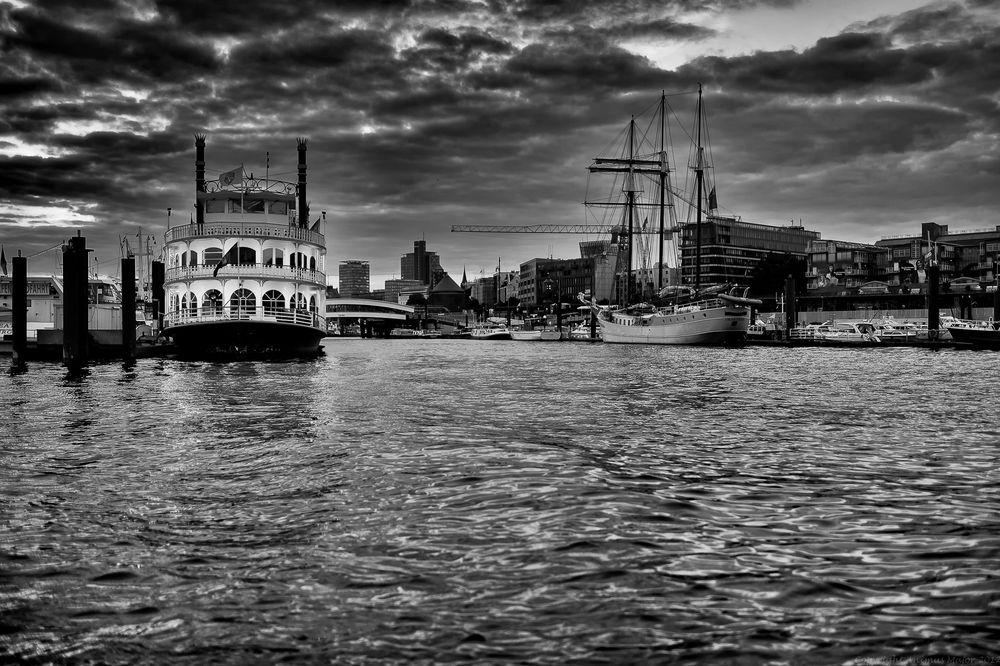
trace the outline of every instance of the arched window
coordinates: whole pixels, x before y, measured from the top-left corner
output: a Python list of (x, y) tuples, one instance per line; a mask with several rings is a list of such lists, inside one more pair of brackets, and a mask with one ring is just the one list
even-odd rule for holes
[(170, 296), (170, 310), (176, 312), (180, 310), (180, 297), (177, 293)]
[(232, 295), (229, 302), (231, 316), (248, 316), (253, 314), (256, 309), (256, 300), (253, 292), (244, 288), (235, 291)]
[(203, 250), (203, 261), (205, 265), (214, 265), (221, 261), (223, 254), (221, 247), (213, 247)]
[(256, 264), (257, 253), (254, 249), (240, 246), (238, 254), (238, 265), (252, 265)]
[(215, 289), (210, 289), (203, 295), (202, 305), (203, 313), (217, 315), (223, 314), (223, 300), (222, 293)]
[(292, 298), (292, 308), (299, 310), (306, 310), (306, 301), (304, 295), (300, 293), (296, 293)]
[(310, 257), (309, 260), (309, 268), (312, 272), (316, 270), (316, 261), (314, 257)]
[(181, 301), (181, 308), (191, 314), (195, 314), (197, 311), (197, 298), (194, 293), (190, 293), (185, 294)]
[(277, 266), (279, 267), (283, 265), (283, 258), (284, 254), (281, 249), (268, 248), (263, 251), (263, 262), (265, 266)]
[(316, 295), (310, 296), (309, 305), (309, 310), (314, 313), (318, 312), (317, 307)]
[(186, 265), (193, 267), (198, 265), (198, 253), (195, 251), (189, 251), (191, 252), (184, 253), (184, 257), (182, 263), (184, 266), (183, 261), (186, 261)]
[(271, 290), (265, 293), (262, 298), (262, 303), (264, 314), (275, 314), (285, 309), (285, 300), (283, 295), (279, 291)]

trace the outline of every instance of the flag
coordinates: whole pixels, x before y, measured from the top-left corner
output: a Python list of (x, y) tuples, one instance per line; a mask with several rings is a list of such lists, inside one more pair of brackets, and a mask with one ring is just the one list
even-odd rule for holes
[(243, 168), (242, 166), (235, 169), (220, 174), (219, 179), (220, 185), (225, 186), (242, 185), (243, 173)]
[(310, 231), (318, 232), (319, 231), (320, 223), (322, 218), (317, 218), (317, 219), (310, 228)]
[(234, 254), (237, 250), (237, 246), (235, 246), (229, 250), (216, 265), (213, 271), (213, 278), (217, 277), (219, 270), (223, 267), (227, 265), (231, 264), (234, 258)]
[(718, 209), (718, 205), (716, 193), (716, 189), (713, 187), (709, 193), (708, 198), (708, 206), (709, 210), (714, 210)]
[(6, 257), (3, 249), (0, 245), (0, 271), (5, 277), (8, 273), (8, 267)]

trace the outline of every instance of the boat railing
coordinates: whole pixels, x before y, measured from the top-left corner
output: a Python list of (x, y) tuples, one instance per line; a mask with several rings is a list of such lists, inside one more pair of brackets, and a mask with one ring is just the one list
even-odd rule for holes
[(231, 321), (243, 321), (266, 322), (325, 328), (324, 318), (318, 313), (308, 310), (278, 308), (259, 306), (255, 307), (227, 306), (208, 306), (200, 308), (183, 308), (164, 313), (164, 328), (189, 324)]
[(271, 264), (241, 264), (227, 265), (220, 267), (216, 275), (216, 264), (201, 264), (203, 265), (172, 267), (165, 270), (165, 281), (169, 282), (181, 280), (204, 279), (216, 277), (222, 279), (235, 277), (248, 278), (271, 278), (283, 280), (294, 280), (322, 285), (326, 285), (326, 275), (320, 271), (288, 266), (278, 266)]
[(176, 226), (168, 230), (165, 234), (165, 243), (196, 238), (223, 238), (238, 237), (242, 238), (251, 237), (269, 238), (311, 243), (320, 246), (325, 246), (325, 239), (322, 234), (308, 229), (283, 223), (270, 224), (250, 223), (218, 222), (208, 222), (201, 224), (192, 224)]

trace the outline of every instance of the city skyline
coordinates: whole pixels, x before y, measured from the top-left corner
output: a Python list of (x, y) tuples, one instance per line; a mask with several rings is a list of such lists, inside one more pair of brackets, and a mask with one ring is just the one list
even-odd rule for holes
[(869, 243), (934, 222), (957, 230), (996, 227), (1000, 205), (1000, 47), (995, 42), (1000, 14), (991, 0), (936, 1), (700, 0), (609, 2), (407, 2), (275, 3), (91, 2), (0, 2), (0, 39), (5, 47), (0, 73), (0, 241), (8, 259), (22, 251), (34, 273), (56, 270), (58, 245), (79, 232), (87, 238), (101, 272), (115, 274), (121, 239), (154, 233), (160, 248), (167, 223), (186, 223), (194, 201), (194, 134), (207, 133), (206, 178), (213, 179), (236, 168), (294, 182), (297, 136), (308, 138), (308, 188), (311, 220), (325, 213), (328, 282), (336, 285), (337, 267), (344, 259), (370, 262), (372, 290), (394, 276), (414, 239), (425, 239), (455, 280), (514, 268), (535, 257), (577, 258), (582, 235), (451, 233), (452, 224), (585, 224), (586, 168), (630, 119), (667, 93), (705, 89), (720, 210), (763, 225), (800, 224), (827, 239)]

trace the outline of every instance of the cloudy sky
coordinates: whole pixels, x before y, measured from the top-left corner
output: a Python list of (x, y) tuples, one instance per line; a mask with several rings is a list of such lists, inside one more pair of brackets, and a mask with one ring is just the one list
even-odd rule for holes
[(161, 248), (169, 206), (173, 223), (189, 220), (194, 200), (194, 133), (207, 133), (207, 178), (241, 165), (261, 176), (269, 151), (271, 177), (296, 180), (296, 136), (308, 137), (310, 211), (327, 213), (328, 273), (334, 284), (339, 260), (370, 260), (373, 286), (399, 274), (399, 259), (422, 237), (456, 279), (517, 265), (535, 256), (577, 257), (580, 235), (451, 233), (452, 224), (583, 224), (589, 165), (629, 119), (666, 92), (693, 90), (702, 82), (710, 118), (714, 171), (722, 212), (761, 224), (800, 224), (829, 238), (871, 243), (885, 235), (916, 233), (924, 220), (947, 224), (955, 231), (1000, 225), (1000, 0), (360, 0), (348, 2), (251, 0), (0, 0), (0, 240), (7, 255), (30, 255), (29, 272), (55, 271), (58, 252), (43, 252), (81, 231), (103, 272), (116, 273), (120, 236), (157, 233)]

